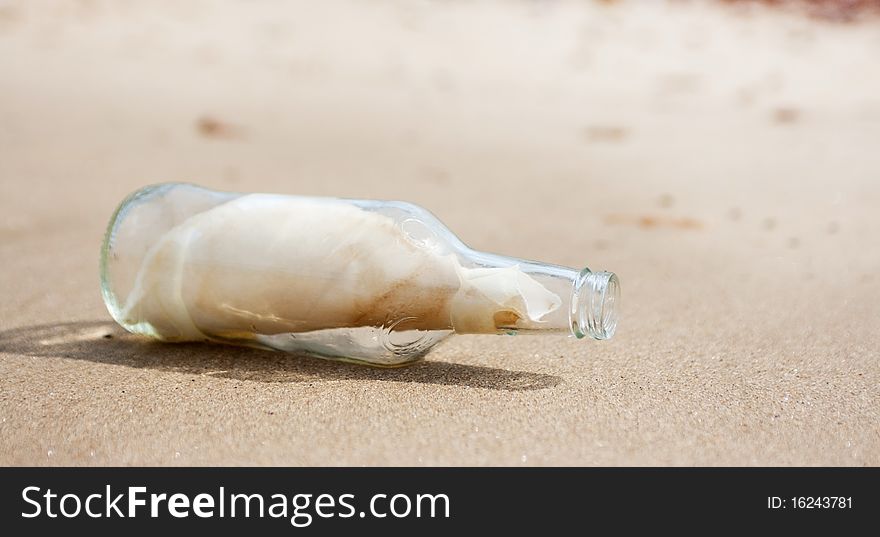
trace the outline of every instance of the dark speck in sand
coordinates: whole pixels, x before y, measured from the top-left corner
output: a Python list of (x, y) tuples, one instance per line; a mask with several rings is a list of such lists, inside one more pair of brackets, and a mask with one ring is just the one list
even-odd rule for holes
[(223, 139), (237, 139), (243, 137), (243, 130), (240, 126), (234, 125), (210, 116), (201, 116), (196, 123), (196, 129), (199, 134), (206, 138)]
[(734, 221), (738, 221), (740, 220), (742, 215), (742, 211), (738, 208), (731, 208), (728, 212), (728, 216), (730, 220)]
[(441, 185), (448, 184), (450, 179), (450, 175), (448, 171), (443, 168), (434, 166), (429, 166), (424, 168), (423, 173), (423, 177), (429, 182)]
[(586, 140), (590, 142), (617, 142), (621, 141), (627, 137), (628, 133), (627, 129), (623, 127), (610, 125), (598, 125), (586, 127), (583, 132)]
[(649, 215), (638, 215), (612, 214), (605, 217), (606, 224), (615, 225), (632, 225), (644, 229), (667, 228), (686, 230), (694, 230), (703, 228), (703, 223), (699, 220), (688, 217), (676, 217)]

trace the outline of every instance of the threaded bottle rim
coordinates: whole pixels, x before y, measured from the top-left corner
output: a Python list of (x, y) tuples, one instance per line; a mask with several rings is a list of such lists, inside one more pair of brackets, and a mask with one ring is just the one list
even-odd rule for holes
[(570, 311), (572, 333), (578, 338), (591, 337), (598, 340), (609, 339), (614, 335), (618, 321), (618, 312), (620, 289), (619, 280), (615, 274), (610, 272), (593, 272), (586, 268), (577, 277), (574, 284)]

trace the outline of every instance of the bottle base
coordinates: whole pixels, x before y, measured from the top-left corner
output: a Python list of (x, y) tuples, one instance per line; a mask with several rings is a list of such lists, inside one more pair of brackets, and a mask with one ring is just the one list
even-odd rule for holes
[(363, 364), (380, 367), (400, 367), (422, 359), (433, 347), (450, 335), (452, 331), (394, 330), (388, 327), (359, 327), (320, 330), (302, 333), (287, 333), (271, 335), (255, 335), (254, 344), (285, 352), (301, 352), (320, 358)]

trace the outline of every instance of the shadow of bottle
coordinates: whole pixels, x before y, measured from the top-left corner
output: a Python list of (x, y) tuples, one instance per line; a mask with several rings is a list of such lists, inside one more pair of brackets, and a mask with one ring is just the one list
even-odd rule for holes
[(91, 321), (27, 326), (0, 332), (0, 352), (36, 357), (72, 359), (162, 371), (214, 376), (238, 380), (270, 383), (285, 382), (311, 382), (325, 380), (379, 381), (457, 386), (508, 391), (526, 391), (553, 387), (563, 382), (560, 377), (552, 375), (435, 361), (423, 361), (408, 367), (396, 369), (379, 369), (310, 357), (305, 355), (206, 343), (165, 344), (130, 334), (114, 323), (107, 321)]

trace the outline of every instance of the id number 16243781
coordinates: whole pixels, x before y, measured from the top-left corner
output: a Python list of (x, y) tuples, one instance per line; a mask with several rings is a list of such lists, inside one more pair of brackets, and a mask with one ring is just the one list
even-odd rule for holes
[(838, 496), (818, 496), (814, 497), (802, 496), (794, 496), (786, 498), (775, 496), (769, 496), (767, 499), (767, 507), (770, 509), (785, 509), (789, 508), (796, 509), (852, 509), (852, 497)]

